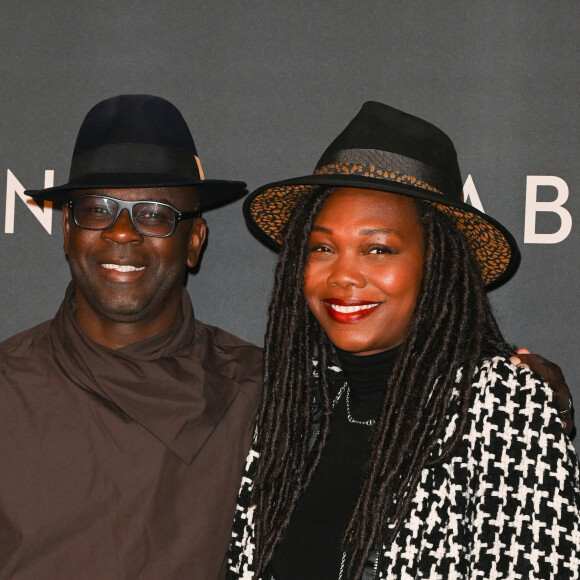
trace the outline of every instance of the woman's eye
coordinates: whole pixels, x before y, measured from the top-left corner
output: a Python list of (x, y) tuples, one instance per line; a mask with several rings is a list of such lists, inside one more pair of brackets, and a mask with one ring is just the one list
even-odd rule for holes
[(392, 254), (396, 253), (393, 249), (387, 246), (374, 246), (369, 249), (369, 253), (372, 254)]
[(329, 247), (322, 245), (315, 245), (317, 246), (312, 246), (309, 248), (309, 252), (312, 253), (318, 252), (319, 253), (327, 253), (331, 251)]

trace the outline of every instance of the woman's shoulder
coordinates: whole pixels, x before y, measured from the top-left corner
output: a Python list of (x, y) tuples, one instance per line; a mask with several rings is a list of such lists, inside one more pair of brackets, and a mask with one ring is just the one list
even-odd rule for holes
[(525, 366), (517, 366), (512, 363), (509, 358), (502, 356), (496, 356), (482, 359), (477, 363), (472, 382), (473, 402), (495, 407), (502, 406), (526, 407), (534, 410), (529, 406), (533, 403), (543, 407), (547, 405), (557, 414), (552, 404), (553, 392), (542, 378)]
[(549, 448), (553, 454), (557, 448), (561, 457), (573, 457), (577, 461), (570, 442), (564, 434), (557, 410), (553, 402), (553, 392), (541, 377), (525, 366), (516, 366), (506, 357), (497, 356), (484, 359), (478, 363), (473, 379), (469, 421), (470, 425), (466, 434), (468, 438), (482, 438), (486, 447), (494, 442), (514, 448), (521, 446), (524, 453), (537, 446), (538, 453), (547, 453)]

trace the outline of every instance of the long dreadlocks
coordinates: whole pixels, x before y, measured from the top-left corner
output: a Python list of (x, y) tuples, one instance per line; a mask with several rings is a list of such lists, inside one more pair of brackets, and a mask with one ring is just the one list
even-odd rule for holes
[[(346, 577), (359, 578), (371, 551), (396, 535), (409, 509), (422, 469), (448, 457), (463, 433), (470, 399), (470, 383), (477, 361), (484, 355), (512, 353), (500, 332), (493, 316), (466, 238), (459, 232), (453, 221), (429, 203), (417, 201), (416, 205), (425, 243), (425, 257), (421, 288), (409, 330), (390, 377), (385, 377), (385, 395), (375, 424), (371, 450), (359, 494), (343, 537), (342, 547), (347, 556)], [(264, 392), (258, 419), (260, 455), (254, 485), (256, 540), (256, 575), (263, 572), (284, 534), (295, 506), (318, 464), (328, 436), (330, 408), (329, 388), (324, 370), (335, 355), (328, 338), (309, 310), (304, 297), (303, 287), (310, 232), (317, 215), (332, 189), (316, 190), (300, 203), (288, 224), (276, 272), (265, 342)], [(454, 387), (458, 389), (458, 424), (453, 435), (442, 450), (437, 448)], [(322, 411), (320, 433), (314, 449), (309, 452), (314, 392), (320, 393)], [(317, 388), (313, 361), (316, 357), (318, 364)], [(461, 382), (456, 384), (456, 376), (461, 367)]]

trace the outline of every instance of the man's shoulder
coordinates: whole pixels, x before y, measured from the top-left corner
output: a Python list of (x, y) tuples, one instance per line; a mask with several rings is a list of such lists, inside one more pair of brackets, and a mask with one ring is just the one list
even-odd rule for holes
[(196, 320), (195, 342), (194, 349), (198, 350), (199, 357), (212, 361), (212, 365), (216, 371), (226, 366), (231, 370), (232, 364), (248, 372), (261, 376), (263, 357), (261, 348), (218, 327)]
[(5, 356), (23, 356), (36, 346), (43, 342), (49, 336), (52, 320), (48, 320), (36, 326), (21, 332), (1, 342), (0, 343), (0, 355)]
[(221, 328), (200, 321), (196, 318), (196, 338), (203, 340), (209, 340), (217, 346), (221, 346), (225, 348), (230, 348), (246, 350), (252, 352), (261, 357), (262, 355), (262, 349), (256, 345), (245, 340)]

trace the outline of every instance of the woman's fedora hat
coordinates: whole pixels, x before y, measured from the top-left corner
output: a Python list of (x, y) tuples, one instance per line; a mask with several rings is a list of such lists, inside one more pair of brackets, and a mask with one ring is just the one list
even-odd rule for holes
[(316, 166), (314, 174), (273, 183), (260, 187), (249, 195), (244, 202), (244, 214), (250, 230), (262, 241), (277, 250), (280, 246), (284, 227), (299, 200), (318, 187), (347, 187), (373, 189), (402, 194), (427, 201), (454, 220), (469, 242), (485, 285), (496, 285), (508, 279), (515, 271), (519, 258), (517, 244), (508, 230), (492, 218), (463, 202), (462, 183), (455, 149), (449, 137), (430, 123), (378, 102), (366, 102), (356, 116), (326, 150)]
[(236, 199), (243, 194), (246, 184), (240, 181), (210, 180), (205, 178), (192, 136), (183, 117), (177, 108), (165, 99), (149, 95), (120, 95), (100, 102), (89, 111), (80, 128), (73, 153), (68, 184), (41, 190), (31, 190), (24, 192), (35, 199), (63, 202), (67, 200), (72, 190), (100, 188), (117, 189), (197, 185), (201, 193), (201, 208), (205, 209)]

